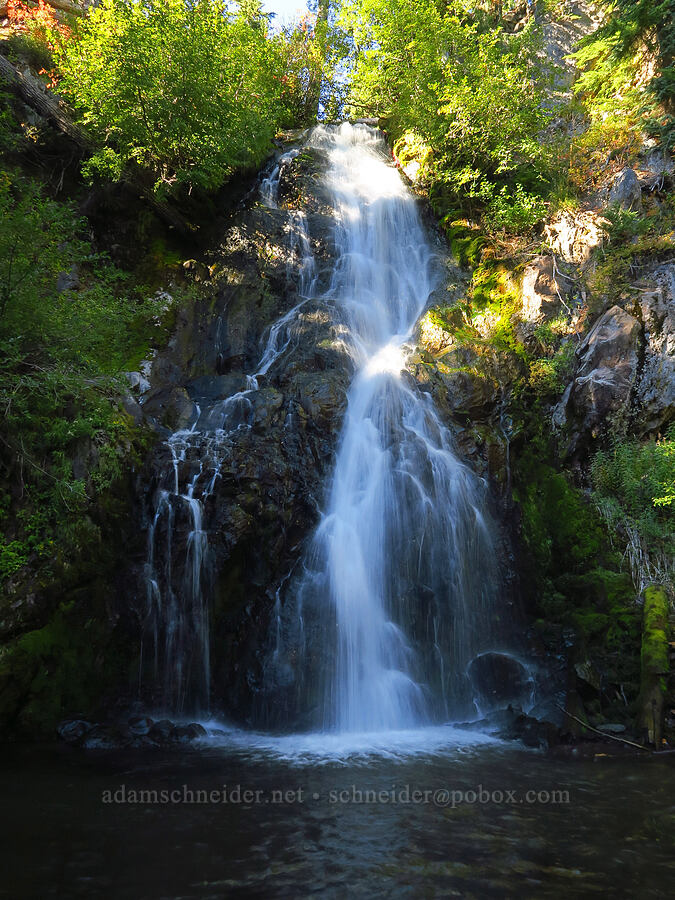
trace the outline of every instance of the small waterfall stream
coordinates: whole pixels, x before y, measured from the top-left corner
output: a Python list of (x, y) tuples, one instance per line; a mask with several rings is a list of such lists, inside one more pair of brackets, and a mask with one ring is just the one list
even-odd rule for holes
[[(241, 428), (250, 428), (251, 394), (259, 389), (258, 379), (266, 374), (275, 362), (289, 347), (293, 338), (293, 323), (299, 310), (312, 295), (317, 274), (304, 212), (297, 210), (290, 213), (288, 225), (289, 260), (295, 263), (299, 302), (274, 323), (266, 336), (255, 372), (247, 376), (245, 389), (196, 409), (196, 417), (190, 428), (177, 430), (165, 442), (171, 458), (156, 494), (154, 511), (148, 532), (145, 572), (147, 629), (150, 633), (154, 659), (154, 682), (161, 687), (163, 708), (173, 713), (208, 713), (211, 676), (209, 612), (211, 567), (208, 533), (203, 526), (204, 505), (214, 491), (232, 435)], [(262, 183), (261, 194), (266, 205), (275, 208), (281, 166), (296, 155), (297, 151), (282, 157), (271, 176)], [(188, 516), (187, 537), (183, 551), (178, 553), (173, 545), (179, 519)]]

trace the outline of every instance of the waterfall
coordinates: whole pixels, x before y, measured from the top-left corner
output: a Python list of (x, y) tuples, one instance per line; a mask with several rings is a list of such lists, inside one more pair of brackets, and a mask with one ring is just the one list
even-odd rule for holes
[(346, 413), (324, 510), (297, 577), (288, 583), (281, 615), (278, 595), (272, 648), (266, 664), (266, 689), (274, 699), (267, 722), (292, 727), (297, 723), (326, 731), (351, 732), (407, 728), (481, 713), (480, 688), (475, 684), (476, 659), (507, 644), (493, 531), (486, 509), (486, 484), (457, 458), (450, 433), (441, 421), (429, 396), (421, 392), (405, 369), (406, 346), (436, 284), (438, 265), (419, 218), (414, 199), (389, 161), (381, 134), (366, 126), (316, 127), (309, 142), (328, 154), (330, 168), (325, 178), (335, 215), (336, 266), (324, 301), (333, 307), (355, 366)]
[[(310, 243), (306, 215), (298, 209), (290, 214), (287, 226), (289, 253), (289, 277), (294, 276), (300, 301), (274, 323), (265, 337), (256, 370), (245, 377), (245, 388), (227, 397), (196, 407), (196, 417), (190, 428), (175, 431), (165, 442), (167, 464), (161, 476), (148, 531), (145, 572), (145, 632), (149, 633), (153, 651), (155, 685), (159, 686), (161, 708), (174, 713), (208, 713), (211, 683), (209, 610), (212, 568), (208, 531), (204, 528), (204, 506), (214, 491), (233, 435), (241, 429), (250, 428), (252, 408), (251, 395), (260, 388), (258, 381), (289, 348), (293, 339), (293, 325), (299, 311), (312, 295), (317, 274)], [(281, 167), (297, 155), (297, 150), (284, 155), (261, 187), (261, 197), (266, 206), (276, 209)]]
[[(213, 495), (237, 433), (251, 427), (259, 382), (297, 342), (295, 325), (306, 304), (319, 305), (332, 317), (334, 338), (348, 353), (353, 369), (346, 412), (319, 522), (292, 569), (269, 595), (275, 597), (260, 682), (254, 689), (252, 718), (269, 728), (356, 732), (411, 728), (480, 714), (489, 707), (505, 672), (527, 687), (527, 673), (510, 652), (509, 613), (503, 600), (485, 483), (457, 458), (450, 430), (442, 423), (429, 394), (421, 391), (405, 367), (415, 327), (440, 277), (441, 267), (420, 221), (415, 199), (393, 167), (380, 132), (365, 125), (318, 126), (307, 135), (305, 146), (328, 161), (321, 185), (322, 197), (333, 212), (335, 262), (328, 287), (321, 292), (305, 211), (284, 210), (289, 270), (298, 301), (274, 322), (263, 337), (256, 369), (242, 377), (242, 388), (230, 396), (204, 400), (188, 426), (166, 438), (162, 470), (149, 523), (146, 565), (146, 630), (154, 651), (155, 681), (161, 688), (163, 707), (174, 712), (208, 711), (211, 682), (209, 613), (214, 568), (209, 536), (209, 498)], [(282, 155), (260, 186), (263, 205), (277, 211), (283, 170), (299, 156), (297, 148)]]

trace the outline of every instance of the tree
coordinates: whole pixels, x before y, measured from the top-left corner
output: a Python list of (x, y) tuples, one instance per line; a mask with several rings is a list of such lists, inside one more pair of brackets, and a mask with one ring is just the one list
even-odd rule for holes
[(153, 174), (157, 193), (190, 190), (196, 186), (210, 191), (220, 186), (235, 169), (257, 165), (267, 152), (275, 129), (287, 115), (282, 78), (283, 54), (278, 40), (269, 39), (259, 4), (248, 0), (233, 14), (224, 0), (104, 0), (75, 29), (74, 39), (59, 42), (57, 60), (63, 76), (61, 88), (81, 113), (85, 126), (100, 139), (101, 149), (90, 162), (90, 170), (117, 177), (130, 161)]

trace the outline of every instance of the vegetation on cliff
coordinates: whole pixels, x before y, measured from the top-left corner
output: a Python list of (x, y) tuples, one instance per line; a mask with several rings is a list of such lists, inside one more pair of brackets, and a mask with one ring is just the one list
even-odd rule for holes
[[(105, 572), (114, 570), (115, 548), (105, 543), (127, 514), (129, 472), (152, 440), (124, 407), (125, 374), (167, 339), (177, 305), (191, 303), (191, 292), (177, 274), (187, 249), (134, 196), (133, 227), (120, 236), (101, 224), (120, 209), (106, 204), (131, 176), (151, 200), (193, 212), (266, 159), (278, 131), (339, 115), (379, 117), (400, 165), (429, 199), (456, 257), (472, 273), (424, 322), (440, 337), (439, 350), (420, 363), (451, 380), (480, 381), (480, 398), (462, 396), (455, 411), (506, 497), (512, 491), (530, 612), (542, 635), (561, 627), (575, 629), (577, 659), (590, 655), (606, 669), (602, 698), (587, 698), (587, 713), (624, 718), (634, 713), (639, 686), (640, 622), (636, 598), (650, 580), (673, 587), (674, 436), (667, 411), (640, 428), (638, 389), (651, 341), (666, 340), (664, 318), (651, 325), (640, 297), (653, 287), (656, 267), (671, 262), (675, 246), (672, 169), (650, 170), (650, 153), (663, 158), (674, 142), (673, 3), (605, 0), (603, 22), (589, 19), (581, 28), (563, 1), (479, 3), (474, 0), (348, 0), (343, 5), (322, 3), (319, 17), (275, 32), (255, 0), (229, 5), (216, 0), (106, 0), (83, 15), (58, 14), (41, 0), (38, 6), (10, 3), (14, 33), (0, 50), (17, 72), (28, 64), (45, 95), (55, 90), (68, 101), (74, 124), (87, 134), (87, 150), (57, 141), (50, 125), (9, 95), (0, 95), (0, 415), (0, 581), (19, 612), (3, 607), (2, 677), (19, 676), (1, 713), (7, 720), (21, 708), (29, 731), (44, 708), (51, 723), (62, 703), (88, 705), (73, 687), (74, 655), (87, 659), (92, 678), (113, 676), (84, 646), (107, 641)], [(574, 422), (569, 396), (591, 326), (614, 305), (636, 320), (639, 332), (626, 405), (605, 408), (600, 425)], [(524, 315), (527, 289), (542, 276), (551, 310)], [(551, 53), (550, 22), (565, 22), (574, 56)], [(581, 222), (592, 221), (597, 236), (577, 259), (573, 245)], [(616, 180), (628, 169), (634, 174), (632, 195), (616, 192)], [(33, 596), (50, 598), (37, 612), (22, 601)], [(62, 665), (48, 693), (43, 672)], [(87, 564), (86, 554), (105, 563), (98, 574)], [(569, 253), (556, 230), (569, 225)], [(485, 421), (474, 410), (487, 396)]]

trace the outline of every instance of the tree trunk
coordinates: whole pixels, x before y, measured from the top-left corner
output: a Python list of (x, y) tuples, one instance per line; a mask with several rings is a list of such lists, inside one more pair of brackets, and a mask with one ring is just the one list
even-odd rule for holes
[[(96, 147), (94, 140), (70, 118), (63, 104), (43, 91), (32, 76), (25, 76), (20, 72), (4, 57), (0, 53), (0, 81), (3, 81), (29, 105), (44, 117), (50, 120), (82, 150), (90, 154)], [(181, 214), (167, 203), (156, 198), (150, 188), (144, 184), (142, 178), (127, 167), (122, 173), (121, 180), (144, 198), (151, 206), (162, 220), (182, 233), (187, 233), (196, 230)]]

